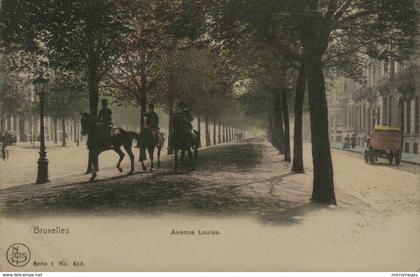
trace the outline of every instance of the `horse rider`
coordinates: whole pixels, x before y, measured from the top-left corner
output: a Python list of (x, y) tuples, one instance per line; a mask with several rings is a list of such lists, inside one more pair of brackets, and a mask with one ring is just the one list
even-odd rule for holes
[(112, 112), (108, 106), (108, 100), (104, 99), (103, 98), (101, 102), (102, 104), (102, 108), (99, 112), (97, 122), (104, 140), (105, 141), (109, 144), (111, 144), (111, 134), (113, 126), (112, 119)]
[(177, 114), (177, 116), (186, 123), (187, 130), (185, 131), (192, 132), (193, 128), (192, 124), (193, 118), (191, 111), (188, 108), (185, 102), (180, 102), (178, 106), (179, 106), (179, 111)]
[(157, 133), (155, 134), (158, 134), (160, 128), (159, 127), (159, 117), (155, 111), (154, 112), (155, 106), (155, 105), (151, 103), (149, 105), (149, 110), (144, 116), (146, 119), (147, 128), (148, 128), (153, 131)]

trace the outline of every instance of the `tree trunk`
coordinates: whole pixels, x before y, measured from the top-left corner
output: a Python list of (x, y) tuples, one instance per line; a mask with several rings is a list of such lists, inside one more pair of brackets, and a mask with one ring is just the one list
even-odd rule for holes
[(207, 115), (205, 115), (205, 138), (206, 146), (210, 146), (211, 145), (210, 136), (209, 124), (209, 120)]
[(65, 147), (66, 145), (66, 138), (67, 134), (66, 133), (66, 129), (65, 118), (62, 118), (62, 146)]
[(20, 141), (26, 141), (25, 126), (25, 117), (24, 113), (21, 113), (19, 117), (19, 133)]
[(221, 125), (219, 121), (218, 126), (218, 144), (220, 144), (222, 142), (221, 137)]
[(174, 153), (173, 144), (173, 116), (174, 112), (173, 108), (174, 104), (174, 101), (172, 97), (169, 97), (169, 111), (168, 130), (168, 149), (167, 154), (170, 155)]
[[(140, 131), (141, 133), (144, 129), (145, 125), (145, 120), (143, 115), (147, 112), (146, 111), (147, 99), (145, 94), (141, 93), (140, 100)], [(139, 161), (143, 161), (147, 160), (146, 149), (139, 144)]]
[(225, 143), (226, 141), (226, 127), (227, 126), (223, 125), (222, 130), (222, 142)]
[(216, 145), (217, 144), (216, 139), (216, 121), (217, 120), (213, 119), (213, 145)]
[(54, 137), (54, 143), (56, 144), (58, 142), (57, 127), (57, 118), (54, 118), (53, 121)]
[(31, 140), (31, 142), (33, 146), (34, 148), (35, 146), (36, 137), (35, 126), (35, 118), (32, 116), (31, 115), (30, 124)]
[[(90, 116), (92, 121), (96, 123), (98, 110), (99, 94), (98, 85), (99, 85), (97, 64), (95, 56), (91, 53), (88, 58), (88, 82), (89, 100)], [(91, 155), (88, 155), (88, 163), (86, 173), (92, 173), (92, 164)], [(89, 136), (87, 140), (89, 143)]]
[(3, 115), (4, 114), (0, 113), (0, 133), (4, 133), (5, 131), (5, 127)]
[(304, 96), (305, 91), (306, 87), (306, 78), (305, 73), (303, 65), (300, 70), (296, 85), (295, 106), (294, 113), (295, 111), (294, 134), (293, 163), (292, 168), (292, 172), (297, 173), (304, 173), (303, 156), (302, 133), (302, 127)]
[(273, 115), (273, 134), (272, 138), (273, 140), (273, 144), (278, 150), (280, 154), (284, 154), (285, 153), (284, 144), (284, 138), (283, 119), (283, 115), (281, 107), (281, 102), (280, 95), (276, 93), (275, 98), (274, 108)]
[(201, 132), (201, 119), (198, 115), (197, 120), (198, 127), (198, 131), (200, 134), (200, 139), (199, 143), (198, 148), (201, 148), (201, 137), (202, 139)]
[(283, 87), (282, 86), (281, 91), (282, 107), (284, 126), (284, 161), (289, 162), (291, 161), (290, 152), (290, 131), (289, 116), (288, 103), (287, 88)]
[(330, 147), (328, 125), (328, 111), (325, 87), (325, 82), (322, 67), (322, 56), (310, 52), (305, 54), (305, 70), (307, 75), (308, 85), (311, 126), (312, 151), (314, 172), (313, 181), (313, 191), (311, 200), (315, 202), (329, 204), (336, 204), (334, 191), (333, 170)]
[(77, 122), (75, 126), (76, 130), (76, 145), (78, 146), (80, 145), (81, 135), (80, 137), (79, 123)]
[(76, 144), (77, 141), (77, 123), (76, 119), (73, 119), (73, 139)]

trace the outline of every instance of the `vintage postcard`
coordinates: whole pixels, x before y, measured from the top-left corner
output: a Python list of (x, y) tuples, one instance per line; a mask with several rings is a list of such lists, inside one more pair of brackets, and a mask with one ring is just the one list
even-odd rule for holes
[(420, 272), (420, 89), (419, 22), (420, 0), (203, 0), (0, 0), (0, 272), (141, 272), (146, 271), (349, 272)]

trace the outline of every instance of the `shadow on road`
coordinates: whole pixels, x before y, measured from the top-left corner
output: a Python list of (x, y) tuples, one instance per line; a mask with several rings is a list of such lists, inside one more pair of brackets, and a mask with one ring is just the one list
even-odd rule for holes
[[(196, 171), (183, 174), (174, 174), (170, 169), (163, 170), (150, 174), (139, 174), (123, 178), (119, 177), (94, 183), (83, 183), (52, 187), (34, 187), (30, 190), (24, 190), (22, 187), (15, 191), (8, 189), (4, 203), (0, 204), (2, 214), (9, 217), (64, 215), (81, 214), (81, 215), (140, 214), (157, 215), (161, 213), (178, 213), (200, 215), (223, 216), (241, 215), (246, 216), (255, 216), (262, 222), (267, 223), (286, 224), (299, 223), (299, 216), (318, 207), (310, 204), (299, 203), (281, 199), (273, 194), (273, 187), (281, 185), (282, 179), (291, 174), (287, 172), (281, 172), (276, 176), (266, 176), (260, 173), (261, 167), (269, 166), (270, 162), (264, 159), (264, 149), (269, 146), (252, 143), (237, 143), (201, 150)], [(266, 193), (254, 193), (250, 186), (260, 183), (268, 184)], [(251, 178), (243, 178), (244, 172), (251, 172)]]

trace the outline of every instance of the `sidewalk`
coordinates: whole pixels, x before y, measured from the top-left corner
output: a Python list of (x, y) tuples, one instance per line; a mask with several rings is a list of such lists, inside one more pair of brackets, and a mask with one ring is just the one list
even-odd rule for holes
[[(364, 147), (360, 146), (356, 146), (355, 148), (343, 149), (343, 143), (332, 142), (331, 144), (331, 148), (344, 151), (356, 153), (359, 153), (363, 155), (364, 151)], [(403, 151), (402, 156), (402, 162), (418, 165), (420, 165), (420, 156), (419, 154), (405, 153)]]

